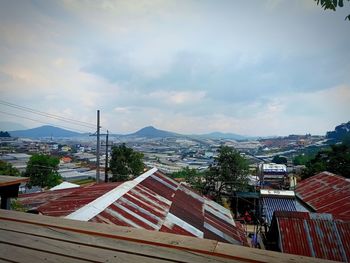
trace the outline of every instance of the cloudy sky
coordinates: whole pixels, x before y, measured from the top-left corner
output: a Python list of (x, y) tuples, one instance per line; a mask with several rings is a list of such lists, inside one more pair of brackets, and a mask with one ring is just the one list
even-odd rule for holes
[(3, 102), (10, 103), (94, 124), (96, 120), (96, 110), (101, 109), (102, 127), (116, 133), (129, 133), (148, 125), (152, 125), (158, 128), (186, 134), (218, 131), (260, 136), (269, 135), (306, 134), (323, 134), (336, 125), (350, 120), (350, 22), (343, 20), (350, 11), (350, 4), (334, 12), (322, 10), (313, 0), (273, 0), (209, 1), (173, 0), (81, 1), (68, 0), (60, 1), (31, 1), (1, 0), (0, 8), (0, 120), (20, 123), (28, 127), (35, 127), (45, 123), (56, 124), (76, 130), (94, 131), (88, 128), (48, 118), (7, 106)]

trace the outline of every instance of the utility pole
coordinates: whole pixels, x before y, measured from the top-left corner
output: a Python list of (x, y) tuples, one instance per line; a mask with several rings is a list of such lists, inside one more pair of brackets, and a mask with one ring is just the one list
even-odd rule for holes
[(109, 147), (108, 142), (109, 131), (107, 129), (106, 140), (106, 148), (105, 163), (105, 181), (107, 184), (108, 180), (108, 145)]
[(100, 180), (100, 112), (101, 111), (97, 110), (97, 139), (96, 156), (96, 160), (97, 164), (96, 171), (96, 183), (98, 184)]

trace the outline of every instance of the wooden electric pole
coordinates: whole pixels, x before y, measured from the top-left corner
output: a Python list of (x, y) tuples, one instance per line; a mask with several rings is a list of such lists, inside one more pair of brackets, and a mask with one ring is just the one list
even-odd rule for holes
[(109, 148), (108, 141), (109, 132), (107, 129), (106, 140), (106, 145), (105, 160), (105, 182), (108, 182), (108, 146)]
[(97, 139), (96, 156), (96, 183), (98, 184), (100, 180), (100, 112), (101, 111), (97, 110)]

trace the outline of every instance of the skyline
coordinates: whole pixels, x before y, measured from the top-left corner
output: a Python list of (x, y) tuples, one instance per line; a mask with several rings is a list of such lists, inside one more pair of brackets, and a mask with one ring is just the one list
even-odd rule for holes
[[(343, 21), (347, 13), (347, 6), (336, 11), (325, 11), (313, 1), (294, 1), (280, 0), (239, 2), (223, 1), (109, 1), (1, 1), (0, 7), (0, 82), (1, 100), (73, 119), (96, 124), (96, 109), (101, 110), (101, 125), (114, 133), (130, 133), (150, 125), (160, 129), (186, 134), (220, 131), (252, 136), (263, 136), (297, 134), (324, 134), (340, 124), (349, 121), (350, 103), (350, 53), (348, 49), (350, 21)], [(37, 123), (2, 113), (9, 112), (35, 119), (35, 116), (0, 104), (0, 120), (20, 123), (29, 128), (41, 126)], [(46, 119), (48, 124), (68, 126), (57, 120)], [(67, 125), (73, 130), (91, 131), (79, 126)]]

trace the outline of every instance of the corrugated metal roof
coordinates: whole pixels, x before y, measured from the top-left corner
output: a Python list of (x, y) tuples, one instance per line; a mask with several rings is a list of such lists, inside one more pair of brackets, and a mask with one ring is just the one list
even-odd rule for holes
[(341, 220), (334, 220), (331, 214), (317, 214), (302, 212), (296, 212), (276, 211), (273, 220), (270, 231), (274, 231), (278, 230), (279, 234), (279, 240), (278, 242), (281, 252), (301, 255), (339, 261), (350, 261), (350, 221), (346, 222)]
[(200, 195), (183, 184), (177, 182), (161, 173), (157, 169), (153, 169), (131, 181), (118, 184), (104, 184), (87, 187), (65, 194), (61, 197), (54, 199), (36, 209), (43, 214), (55, 216), (64, 216), (71, 219), (112, 224), (185, 235), (217, 240), (228, 243), (247, 245), (247, 240), (242, 226), (235, 223), (229, 210), (210, 200)]
[(48, 191), (36, 193), (19, 195), (19, 200), (22, 205), (29, 209), (34, 209), (40, 213), (47, 215), (54, 216), (65, 216), (73, 212), (83, 206), (87, 204), (118, 186), (121, 183), (110, 183), (106, 184), (96, 184), (91, 186), (85, 187), (64, 189), (60, 190)]
[(331, 213), (335, 217), (340, 219), (345, 218), (350, 219), (350, 181), (343, 177), (327, 172), (323, 172), (302, 181), (297, 185), (296, 192), (297, 197), (309, 206), (316, 212), (321, 213)]

